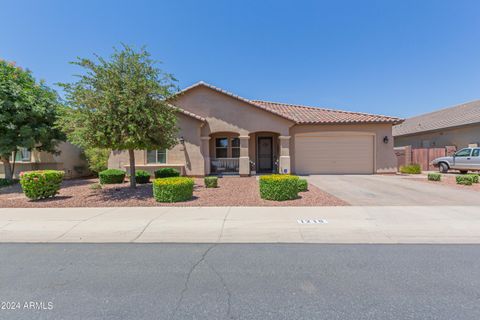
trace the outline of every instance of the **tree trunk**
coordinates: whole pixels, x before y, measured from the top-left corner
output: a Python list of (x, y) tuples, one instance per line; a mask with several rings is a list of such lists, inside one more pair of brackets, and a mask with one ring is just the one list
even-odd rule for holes
[(13, 161), (11, 170), (12, 174), (12, 178), (13, 180), (13, 175), (15, 171), (16, 158), (17, 150), (15, 150), (13, 154)]
[(1, 161), (3, 162), (4, 168), (5, 179), (10, 180), (14, 179), (13, 178), (13, 174), (12, 169), (10, 165), (10, 162), (8, 158), (2, 158)]
[(136, 184), (135, 173), (136, 173), (135, 166), (135, 159), (134, 150), (130, 149), (127, 151), (129, 152), (130, 170), (130, 187), (132, 188), (136, 188)]

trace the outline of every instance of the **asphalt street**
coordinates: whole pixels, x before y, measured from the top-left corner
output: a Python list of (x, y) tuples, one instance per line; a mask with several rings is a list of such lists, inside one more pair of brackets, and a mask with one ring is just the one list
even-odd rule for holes
[(480, 245), (348, 245), (302, 244), (57, 244), (0, 244), (0, 319), (277, 319), (449, 319), (480, 319)]

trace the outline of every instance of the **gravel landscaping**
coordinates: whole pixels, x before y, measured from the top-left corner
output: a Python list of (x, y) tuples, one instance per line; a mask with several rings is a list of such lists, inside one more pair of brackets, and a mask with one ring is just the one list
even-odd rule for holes
[(427, 176), (425, 175), (420, 176), (422, 177), (414, 177), (413, 179), (424, 182), (443, 185), (459, 189), (465, 190), (480, 191), (480, 183), (475, 183), (469, 186), (465, 185), (461, 185), (456, 183), (456, 176), (460, 174), (448, 173), (446, 174), (442, 174), (441, 179), (441, 181), (431, 181), (427, 180)]
[(97, 183), (98, 179), (64, 180), (61, 190), (56, 197), (38, 201), (31, 201), (24, 196), (19, 184), (0, 189), (0, 208), (5, 207), (112, 207), (121, 206), (125, 207), (146, 206), (345, 206), (347, 203), (321, 190), (313, 185), (309, 185), (309, 191), (299, 193), (299, 199), (278, 202), (260, 199), (258, 182), (256, 177), (225, 177), (218, 180), (219, 188), (205, 188), (203, 179), (195, 178), (194, 197), (191, 201), (172, 203), (158, 203), (153, 199), (151, 183), (138, 186), (133, 192), (129, 187), (128, 183), (111, 185), (105, 185), (102, 189), (94, 190), (90, 188)]

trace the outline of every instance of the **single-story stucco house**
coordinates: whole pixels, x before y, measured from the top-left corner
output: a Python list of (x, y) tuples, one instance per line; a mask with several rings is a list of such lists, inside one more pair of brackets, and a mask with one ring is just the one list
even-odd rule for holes
[[(65, 171), (65, 178), (68, 179), (82, 177), (90, 174), (86, 160), (82, 156), (82, 150), (76, 146), (68, 142), (60, 142), (56, 148), (59, 154), (55, 154), (34, 150), (30, 151), (26, 149), (22, 148), (16, 153), (14, 177), (19, 178), (19, 172), (35, 170), (45, 170), (49, 169), (54, 170), (61, 170)], [(4, 177), (4, 166), (0, 161), (0, 177)]]
[[(203, 82), (199, 82), (181, 91), (171, 102), (178, 110), (179, 144), (170, 150), (139, 150), (135, 152), (137, 169), (143, 169), (151, 172), (163, 167), (173, 167), (190, 176), (201, 176), (218, 173), (247, 175), (273, 172), (302, 174), (367, 174), (396, 172), (396, 159), (393, 149), (392, 126), (401, 123), (402, 119), (394, 117), (336, 110), (256, 100), (249, 100)], [(128, 152), (124, 151), (113, 151), (109, 159), (108, 167), (129, 170)]]
[(409, 118), (402, 123), (393, 127), (394, 142), (395, 147), (410, 146), (413, 148), (440, 148), (448, 146), (454, 146), (458, 149), (470, 146), (476, 146), (480, 145), (480, 100), (470, 102)]

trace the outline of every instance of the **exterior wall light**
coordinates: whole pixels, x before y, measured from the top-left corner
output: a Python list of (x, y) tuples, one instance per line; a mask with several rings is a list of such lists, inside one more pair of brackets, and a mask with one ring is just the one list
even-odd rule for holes
[(181, 136), (179, 140), (180, 142), (180, 144), (184, 145), (185, 144), (185, 140), (183, 136)]
[(383, 138), (383, 142), (386, 144), (388, 144), (389, 140), (388, 136), (386, 136)]

